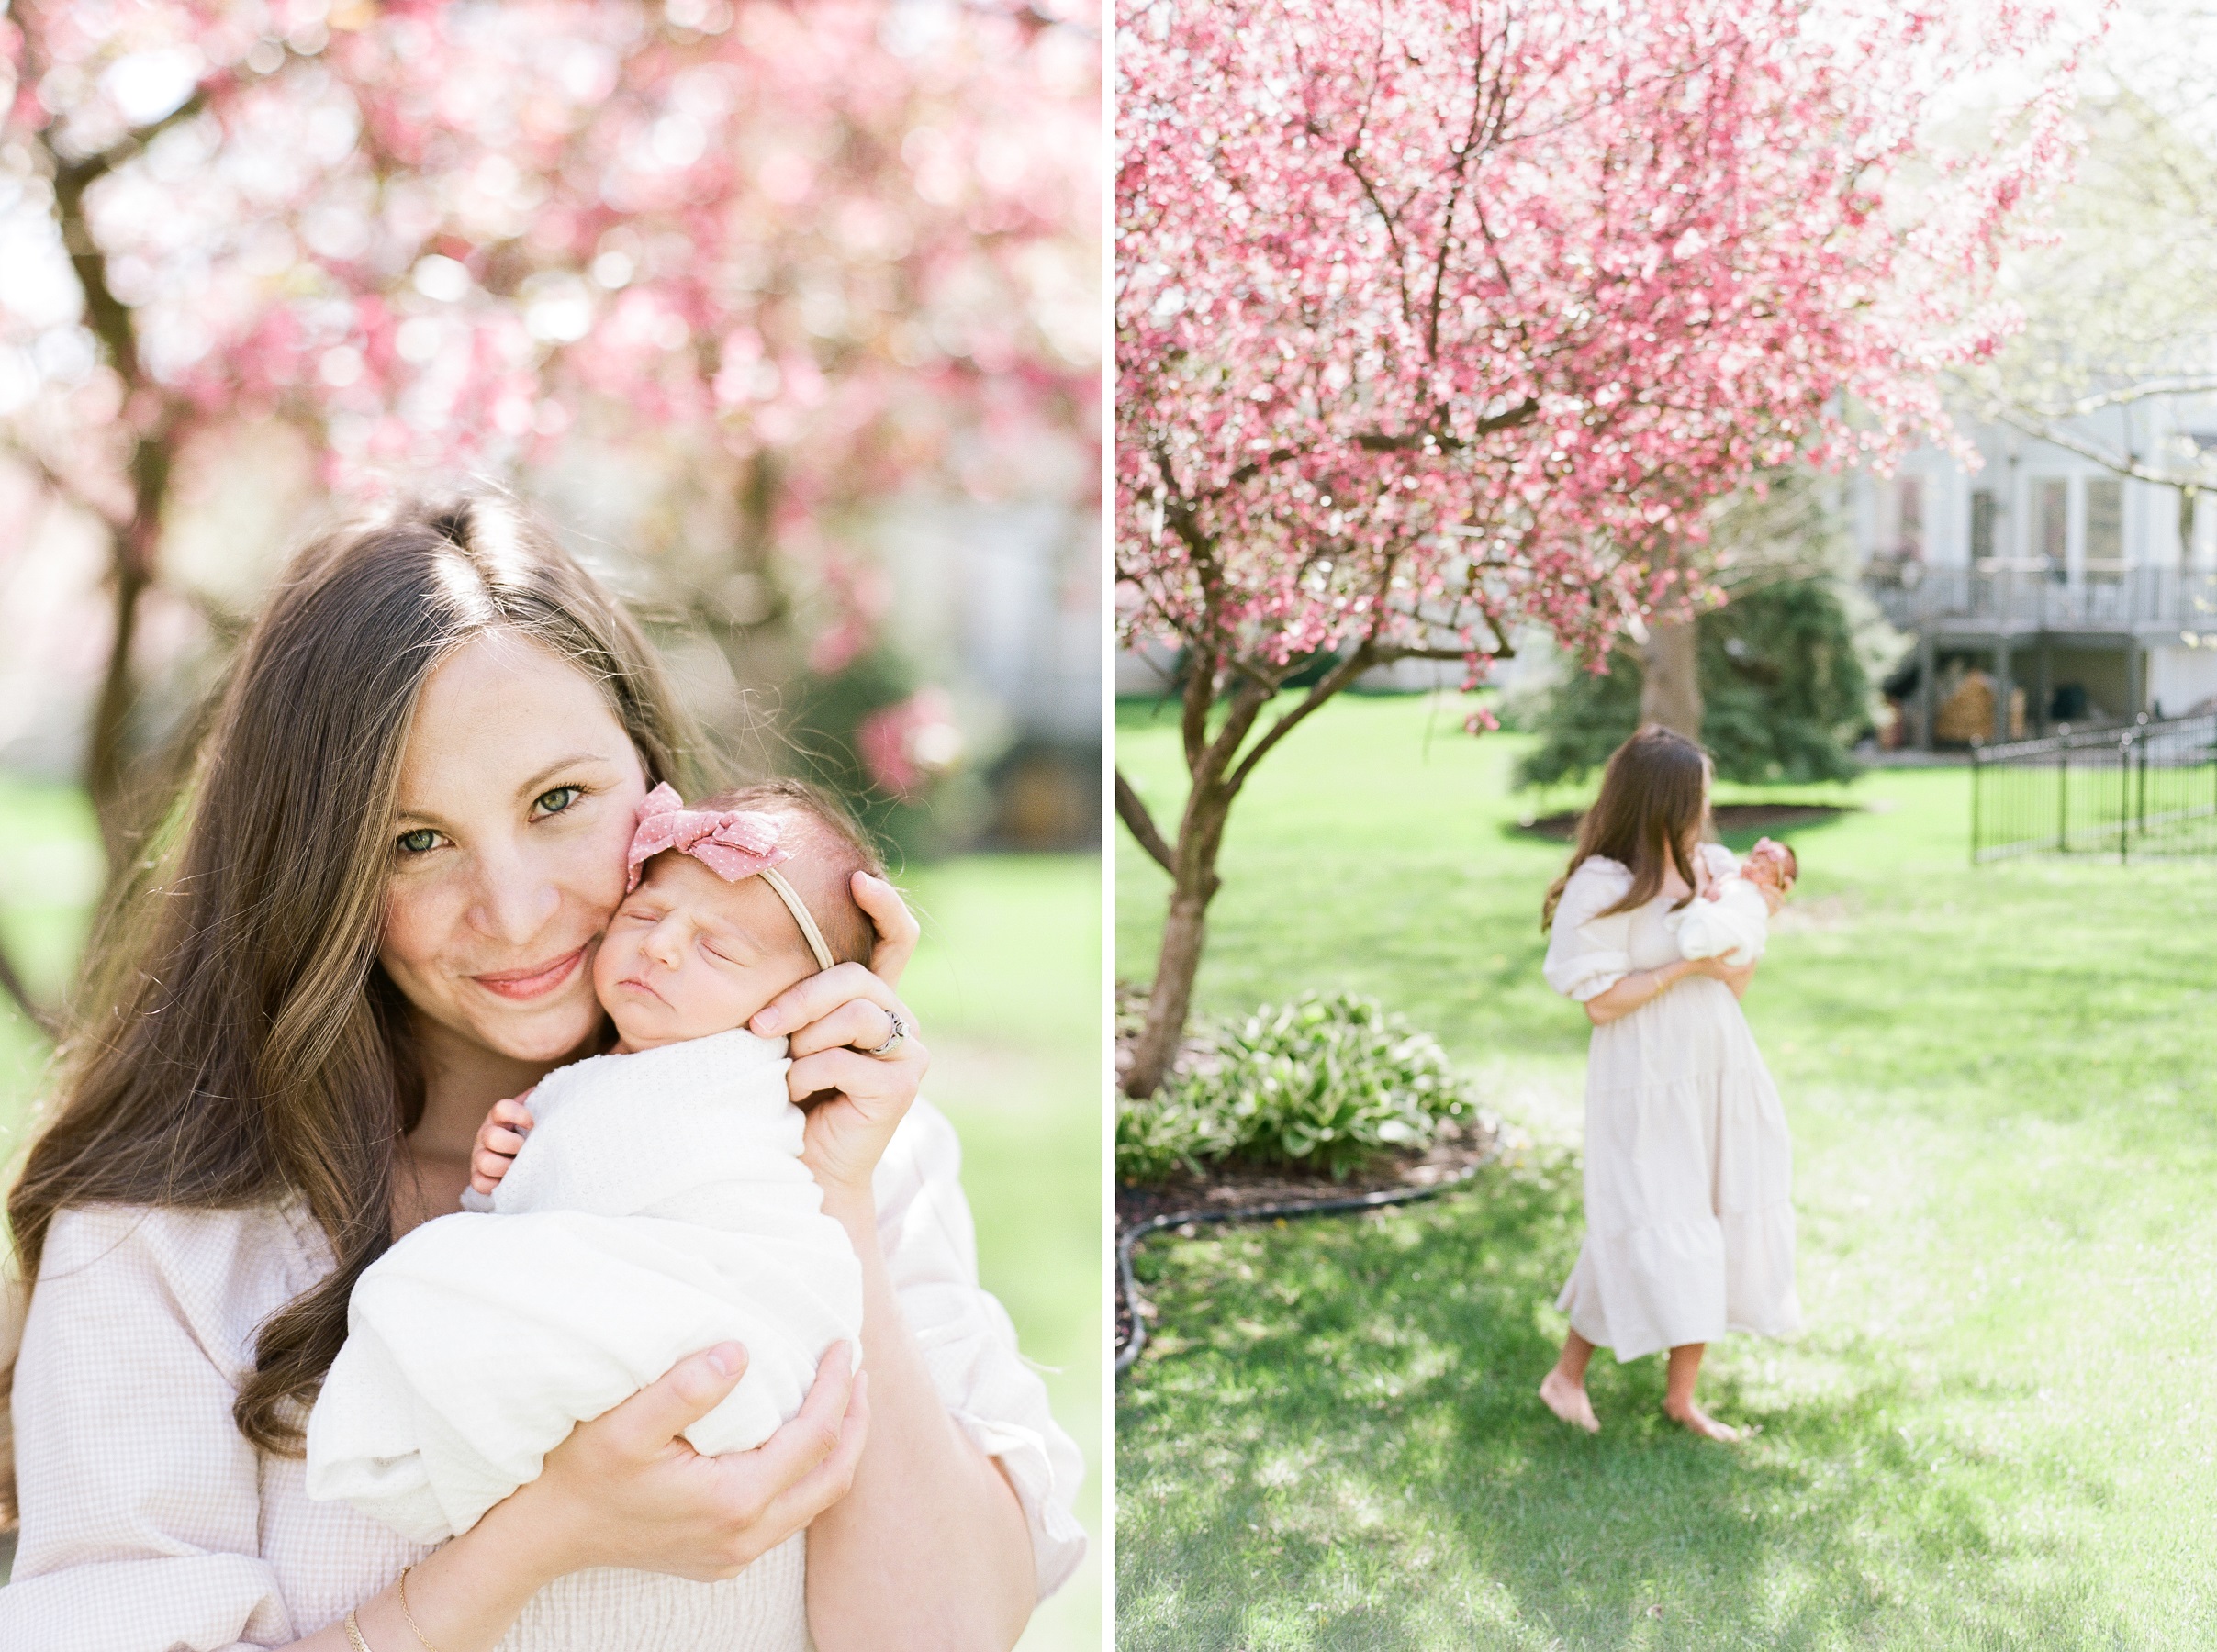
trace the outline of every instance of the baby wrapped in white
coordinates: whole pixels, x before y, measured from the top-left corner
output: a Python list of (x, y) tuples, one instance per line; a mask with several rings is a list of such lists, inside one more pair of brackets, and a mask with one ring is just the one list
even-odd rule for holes
[(417, 1541), (431, 1544), (469, 1529), (488, 1508), (539, 1474), (544, 1456), (572, 1430), (662, 1377), (677, 1360), (728, 1339), (745, 1344), (749, 1360), (737, 1389), (684, 1434), (705, 1456), (754, 1447), (797, 1412), (826, 1349), (842, 1339), (857, 1348), (862, 1314), (860, 1267), (844, 1229), (823, 1211), (820, 1188), (800, 1157), (805, 1119), (787, 1097), (785, 1044), (740, 1030), (581, 1062), (548, 1076), (529, 1100), (533, 1128), (484, 1212), (447, 1215), (412, 1230), (366, 1270), (352, 1292), (348, 1339), (330, 1368), (307, 1429), (307, 1488), (312, 1498), (341, 1499)]
[(1759, 841), (1735, 874), (1718, 880), (1710, 889), (1667, 915), (1665, 923), (1675, 934), (1682, 957), (1691, 960), (1721, 957), (1730, 967), (1741, 968), (1754, 963), (1764, 954), (1771, 907), (1768, 892), (1783, 897), (1797, 872), (1797, 861), (1789, 848), (1766, 837)]
[(1734, 876), (1720, 880), (1714, 898), (1697, 897), (1665, 917), (1665, 925), (1675, 932), (1681, 954), (1687, 959), (1724, 958), (1733, 967), (1742, 967), (1761, 958), (1766, 944), (1769, 910), (1761, 889), (1742, 876)]

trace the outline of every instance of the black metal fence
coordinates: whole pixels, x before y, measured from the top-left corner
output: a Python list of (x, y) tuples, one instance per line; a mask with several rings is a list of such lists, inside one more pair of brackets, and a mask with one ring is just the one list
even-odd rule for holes
[(1972, 858), (1975, 864), (2038, 853), (2104, 853), (2126, 861), (2136, 855), (2217, 854), (2217, 715), (2203, 715), (2057, 733), (2047, 738), (1976, 747), (1973, 753)]

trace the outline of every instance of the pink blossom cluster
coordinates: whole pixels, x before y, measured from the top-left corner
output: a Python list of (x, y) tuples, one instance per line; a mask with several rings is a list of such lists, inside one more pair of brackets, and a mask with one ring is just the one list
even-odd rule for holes
[[(1465, 655), (1476, 682), (1518, 623), (1537, 620), (1593, 658), (1638, 614), (1711, 597), (1702, 576), (1704, 506), (1766, 465), (1887, 461), (1920, 431), (1948, 437), (1934, 380), (1943, 366), (1988, 354), (2014, 323), (1992, 284), (1999, 256), (2072, 161), (2067, 95), (2077, 51), (2052, 16), (1870, 0), (1215, 0), (1125, 7), (1118, 35), (1115, 540), (1126, 637), (1176, 637), (1218, 675), (1269, 676), (1318, 649)], [(1958, 154), (1934, 138), (1955, 87), (1987, 71), (2020, 89)]]
[(901, 701), (881, 708), (866, 718), (857, 730), (856, 747), (866, 772), (877, 787), (904, 803), (921, 798), (932, 780), (952, 769), (961, 754), (962, 740), (953, 719), (952, 702), (944, 689), (927, 685)]
[[(778, 530), (796, 532), (840, 501), (881, 498), (927, 474), (985, 497), (1012, 491), (1040, 426), (1098, 452), (1099, 28), (1081, 0), (1036, 6), (994, 0), (507, 0), (492, 6), (412, 0), (64, 0), (0, 19), (0, 219), (50, 206), (66, 163), (105, 157), (83, 198), (108, 283), (129, 314), (139, 362), (122, 373), (78, 342), (85, 317), (10, 298), (31, 285), (0, 282), (0, 408), (15, 441), (87, 496), (128, 505), (116, 430), (160, 429), (172, 450), (210, 423), (282, 416), (312, 430), (341, 483), (381, 471), (498, 471), (547, 460), (581, 421), (617, 439), (677, 433), (778, 467)], [(67, 274), (59, 233), (15, 223), (0, 241)]]

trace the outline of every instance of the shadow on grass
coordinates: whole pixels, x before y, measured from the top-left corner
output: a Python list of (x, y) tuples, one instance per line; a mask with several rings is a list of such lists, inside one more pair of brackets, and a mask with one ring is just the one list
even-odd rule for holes
[[(1558, 1346), (1543, 1309), (1573, 1258), (1578, 1218), (1575, 1163), (1567, 1160), (1487, 1175), (1475, 1191), (1382, 1219), (1334, 1218), (1179, 1244), (1144, 1258), (1161, 1312), (1159, 1338), (1119, 1395), (1119, 1645), (1124, 1647), (1710, 1646), (2104, 1647), (2136, 1645), (2055, 1526), (2021, 1519), (2026, 1506), (2098, 1511), (2106, 1492), (2055, 1463), (2001, 1459), (1966, 1441), (1899, 1426), (1897, 1412), (1931, 1416), (1934, 1385), (1912, 1382), (1898, 1350), (1840, 1339), (1786, 1355), (1805, 1367), (1797, 1387), (1766, 1370), (1704, 1378), (1711, 1408), (1762, 1433), (1737, 1449), (1696, 1441), (1662, 1417), (1663, 1362), (1596, 1360), (1591, 1384), (1605, 1434), (1584, 1437), (1550, 1417), (1533, 1391)], [(2035, 1403), (2029, 1388), (1946, 1391), (1945, 1407)]]

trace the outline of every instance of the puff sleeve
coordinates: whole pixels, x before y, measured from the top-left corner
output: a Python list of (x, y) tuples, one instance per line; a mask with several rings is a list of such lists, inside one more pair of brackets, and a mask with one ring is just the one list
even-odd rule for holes
[(59, 1211), (50, 1229), (23, 1332), (12, 1393), (22, 1531), (11, 1582), (0, 1593), (0, 1647), (53, 1652), (241, 1652), (297, 1638), (274, 1571), (261, 1555), (257, 1453), (234, 1426), (231, 1411), (241, 1349), (231, 1345), (224, 1306), (238, 1267), (266, 1266), (254, 1258), (223, 1254), (243, 1228), (230, 1213), (108, 1207)]
[(1629, 950), (1631, 912), (1604, 913), (1628, 892), (1632, 881), (1629, 869), (1615, 860), (1593, 855), (1580, 865), (1562, 891), (1553, 919), (1542, 973), (1549, 986), (1581, 1004), (1607, 990), (1631, 970)]
[(961, 1145), (951, 1123), (932, 1105), (919, 1099), (901, 1123), (873, 1177), (879, 1231), (896, 1295), (943, 1401), (958, 1427), (988, 1456), (999, 1458), (1018, 1496), (1032, 1536), (1037, 1596), (1043, 1600), (1069, 1578), (1085, 1554), (1086, 1537), (1072, 1510), (1084, 1463), (1073, 1440), (1053, 1421), (1044, 1381), (1019, 1354), (1013, 1325), (999, 1301), (979, 1285), (973, 1222), (959, 1180)]

